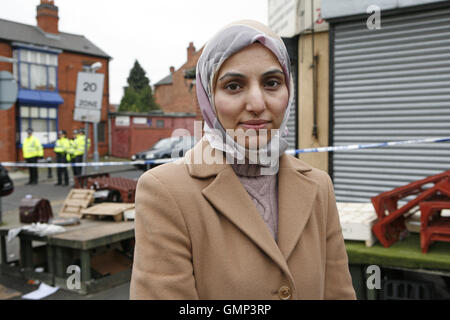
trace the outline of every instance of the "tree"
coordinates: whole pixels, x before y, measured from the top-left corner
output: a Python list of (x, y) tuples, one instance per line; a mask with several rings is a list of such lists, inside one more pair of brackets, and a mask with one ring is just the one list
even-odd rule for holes
[(144, 69), (140, 65), (138, 61), (136, 60), (127, 80), (128, 86), (124, 88), (124, 94), (121, 100), (119, 107), (119, 111), (140, 112), (148, 112), (152, 110), (157, 110), (161, 107), (155, 102), (149, 80)]

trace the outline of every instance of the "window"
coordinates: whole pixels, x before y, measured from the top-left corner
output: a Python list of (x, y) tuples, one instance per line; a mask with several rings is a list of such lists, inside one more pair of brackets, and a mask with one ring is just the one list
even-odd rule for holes
[(156, 127), (159, 128), (164, 128), (164, 120), (156, 120)]
[(21, 88), (34, 90), (55, 91), (57, 90), (57, 67), (58, 63), (57, 54), (32, 50), (22, 49), (15, 49), (12, 56), (19, 61), (14, 64), (14, 68), (13, 73)]
[(37, 137), (43, 145), (49, 144), (53, 144), (57, 139), (57, 107), (27, 106), (19, 106), (19, 116), (20, 130), (19, 135), (20, 143), (22, 143), (27, 136), (26, 129), (31, 128), (34, 130), (33, 135)]

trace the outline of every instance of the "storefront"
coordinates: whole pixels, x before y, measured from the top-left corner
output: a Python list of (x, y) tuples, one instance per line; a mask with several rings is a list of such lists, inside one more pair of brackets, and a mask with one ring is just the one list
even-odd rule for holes
[[(335, 146), (357, 144), (366, 144), (427, 138), (450, 137), (450, 3), (446, 1), (427, 1), (428, 5), (420, 5), (423, 1), (411, 1), (402, 7), (390, 8), (381, 8), (379, 29), (371, 28), (368, 14), (363, 2), (347, 1), (348, 6), (340, 6), (332, 1), (322, 1), (323, 15), (330, 24), (330, 143)], [(330, 164), (330, 173), (333, 178), (337, 200), (344, 202), (369, 202), (370, 198), (380, 193), (408, 183), (450, 169), (450, 142), (439, 143), (416, 144), (332, 153)]]

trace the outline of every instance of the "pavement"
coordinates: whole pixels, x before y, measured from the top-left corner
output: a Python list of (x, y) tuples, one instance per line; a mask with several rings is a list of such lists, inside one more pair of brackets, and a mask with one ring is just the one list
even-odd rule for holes
[[(1, 211), (0, 220), (0, 225), (5, 226), (19, 224), (19, 205), (21, 200), (27, 195), (44, 198), (49, 200), (51, 204), (54, 216), (59, 212), (74, 182), (72, 173), (69, 167), (69, 186), (55, 186), (56, 180), (56, 168), (51, 169), (53, 170), (50, 178), (47, 168), (39, 168), (39, 185), (25, 185), (28, 181), (28, 169), (9, 169), (9, 174), (14, 184), (14, 192), (10, 195), (0, 199), (0, 207)], [(129, 297), (129, 282), (116, 287), (93, 294), (87, 295), (81, 295), (64, 290), (59, 290), (55, 293), (43, 299), (46, 300), (127, 300)], [(39, 287), (38, 283), (34, 284), (30, 284), (25, 280), (5, 276), (0, 274), (0, 285), (9, 289), (17, 291), (19, 295), (9, 299), (14, 300), (21, 300), (22, 295), (35, 290)], [(143, 172), (131, 166), (107, 166), (103, 167), (99, 167), (96, 172), (94, 168), (88, 167), (86, 174), (97, 172), (109, 172), (113, 176), (128, 178), (133, 179), (138, 179)], [(7, 262), (17, 260), (20, 255), (19, 250), (19, 239), (17, 237), (7, 244)], [(101, 160), (110, 161), (124, 161), (124, 159), (119, 159), (109, 158)]]

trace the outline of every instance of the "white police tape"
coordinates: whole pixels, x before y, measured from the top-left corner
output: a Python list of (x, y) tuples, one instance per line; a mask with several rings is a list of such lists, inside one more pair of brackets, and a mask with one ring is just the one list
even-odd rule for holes
[(106, 162), (96, 162), (64, 163), (34, 163), (12, 162), (1, 162), (2, 165), (6, 167), (26, 167), (49, 168), (57, 168), (77, 166), (78, 167), (101, 166), (114, 166), (135, 165), (156, 164), (160, 164), (173, 161), (179, 158), (165, 158), (167, 159), (147, 160), (128, 161)]
[(432, 138), (409, 140), (397, 141), (387, 142), (368, 144), (345, 145), (341, 146), (328, 147), (312, 148), (307, 149), (287, 150), (286, 152), (287, 154), (296, 155), (302, 153), (325, 152), (330, 152), (343, 151), (363, 149), (371, 148), (384, 147), (388, 147), (398, 145), (412, 144), (431, 143), (436, 143), (450, 141), (450, 137), (445, 137), (443, 138)]
[[(331, 152), (364, 149), (370, 148), (387, 147), (399, 145), (413, 144), (446, 142), (450, 141), (450, 137), (444, 137), (442, 138), (430, 138), (409, 140), (385, 142), (379, 143), (346, 145), (338, 146), (301, 149), (295, 149), (287, 150), (285, 153), (292, 155), (296, 155), (302, 153)], [(166, 159), (146, 160), (127, 161), (117, 162), (98, 162), (76, 163), (34, 163), (12, 162), (1, 162), (2, 165), (6, 167), (27, 167), (50, 168), (56, 168), (77, 166), (81, 167), (96, 166), (114, 166), (135, 165), (158, 164), (175, 161), (180, 158), (164, 158)]]

